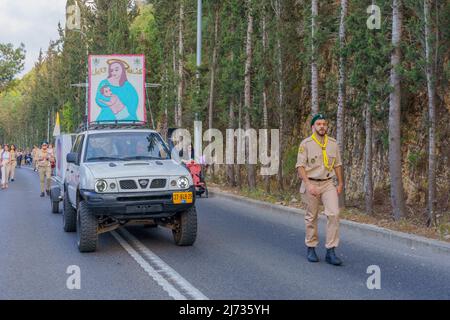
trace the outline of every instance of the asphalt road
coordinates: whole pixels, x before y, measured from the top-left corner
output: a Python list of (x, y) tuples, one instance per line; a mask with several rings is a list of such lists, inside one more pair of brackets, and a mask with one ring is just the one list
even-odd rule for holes
[[(450, 256), (407, 247), (385, 239), (372, 237), (349, 229), (342, 233), (341, 244), (336, 253), (345, 261), (343, 266), (335, 267), (324, 262), (324, 225), (320, 226), (321, 246), (318, 250), (321, 260), (318, 264), (310, 264), (305, 257), (303, 216), (267, 210), (218, 196), (207, 199), (198, 199), (197, 206), (199, 225), (197, 240), (193, 247), (178, 247), (174, 245), (171, 232), (165, 228), (147, 229), (136, 225), (100, 235), (97, 252), (86, 254), (78, 253), (75, 233), (64, 233), (61, 214), (51, 214), (49, 197), (39, 198), (38, 175), (28, 168), (17, 169), (17, 180), (11, 183), (9, 189), (0, 191), (0, 299), (267, 299), (450, 299)], [(367, 279), (372, 275), (367, 273), (367, 268), (374, 264), (380, 268), (380, 289), (367, 289)], [(68, 289), (68, 266), (79, 266), (81, 289)]]

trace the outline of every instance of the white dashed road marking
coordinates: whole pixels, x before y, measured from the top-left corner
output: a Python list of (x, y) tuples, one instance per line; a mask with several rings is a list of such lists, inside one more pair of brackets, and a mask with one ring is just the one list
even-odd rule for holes
[(165, 291), (175, 300), (208, 300), (208, 298), (161, 259), (124, 228), (119, 228), (120, 232), (112, 231), (111, 233), (121, 245), (133, 258), (149, 275)]

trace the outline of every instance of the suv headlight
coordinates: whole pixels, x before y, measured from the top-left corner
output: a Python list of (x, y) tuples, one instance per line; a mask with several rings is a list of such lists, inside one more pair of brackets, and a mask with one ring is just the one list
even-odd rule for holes
[(187, 177), (183, 176), (179, 178), (178, 178), (177, 182), (177, 186), (181, 189), (187, 189), (189, 186), (189, 181)]
[(98, 180), (95, 185), (95, 188), (96, 192), (102, 193), (106, 191), (108, 186), (108, 183), (104, 180)]

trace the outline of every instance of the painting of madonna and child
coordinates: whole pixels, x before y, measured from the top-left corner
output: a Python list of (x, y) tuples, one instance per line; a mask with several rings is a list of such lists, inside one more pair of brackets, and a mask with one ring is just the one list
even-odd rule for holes
[(144, 55), (91, 55), (89, 58), (89, 108), (88, 119), (89, 123), (137, 123), (146, 124), (145, 105), (145, 62)]

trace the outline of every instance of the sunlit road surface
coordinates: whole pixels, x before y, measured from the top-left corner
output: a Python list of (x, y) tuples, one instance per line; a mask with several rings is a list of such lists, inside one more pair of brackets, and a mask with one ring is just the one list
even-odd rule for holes
[[(63, 232), (61, 214), (51, 214), (49, 197), (40, 198), (38, 175), (28, 168), (17, 169), (17, 177), (8, 190), (0, 191), (0, 299), (276, 299), (450, 299), (450, 255), (433, 253), (429, 250), (413, 249), (386, 239), (374, 237), (350, 230), (342, 231), (341, 244), (336, 253), (345, 261), (343, 266), (335, 267), (325, 263), (324, 225), (320, 226), (321, 243), (318, 249), (320, 263), (309, 263), (305, 257), (303, 216), (274, 211), (216, 196), (196, 201), (199, 223), (197, 242), (191, 247), (176, 247), (170, 230), (163, 228), (126, 227), (99, 236), (98, 250), (93, 253), (79, 253), (76, 244), (76, 234)], [(379, 288), (369, 289), (373, 274), (367, 272), (369, 266), (380, 267)], [(70, 265), (80, 270), (79, 290), (70, 285), (73, 281)]]

